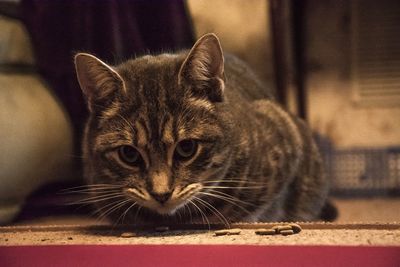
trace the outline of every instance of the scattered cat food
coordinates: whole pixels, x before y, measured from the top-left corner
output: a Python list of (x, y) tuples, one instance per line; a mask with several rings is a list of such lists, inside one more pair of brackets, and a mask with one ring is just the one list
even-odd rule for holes
[(240, 229), (225, 229), (221, 230), (218, 230), (213, 233), (217, 236), (230, 235), (238, 235), (242, 232), (241, 231)]
[(213, 233), (217, 236), (227, 235), (228, 234), (228, 230), (218, 230)]
[(294, 233), (294, 231), (292, 230), (283, 230), (279, 232), (280, 234), (285, 236), (288, 235), (293, 235)]
[(295, 223), (290, 223), (289, 225), (291, 226), (294, 233), (298, 233), (302, 230), (301, 226)]
[(239, 235), (241, 232), (241, 230), (239, 229), (231, 229), (228, 231), (228, 235)]
[(289, 225), (278, 225), (271, 228), (273, 229), (277, 232), (275, 233), (281, 233), (281, 231), (290, 230), (292, 230), (292, 227)]
[(167, 226), (158, 226), (160, 227), (156, 227), (155, 230), (155, 231), (160, 232), (164, 232), (169, 231), (169, 227)]
[(135, 237), (135, 233), (131, 232), (125, 232), (121, 234), (120, 237), (127, 238)]
[(285, 225), (278, 225), (271, 227), (273, 228), (268, 229), (260, 228), (262, 229), (258, 229), (254, 232), (258, 235), (275, 235), (280, 234), (285, 236), (287, 235), (291, 235), (297, 233), (298, 233), (302, 230), (301, 229), (300, 225), (293, 223)]
[(254, 232), (258, 235), (275, 235), (276, 233), (275, 229), (267, 229), (261, 228), (263, 229), (258, 229)]

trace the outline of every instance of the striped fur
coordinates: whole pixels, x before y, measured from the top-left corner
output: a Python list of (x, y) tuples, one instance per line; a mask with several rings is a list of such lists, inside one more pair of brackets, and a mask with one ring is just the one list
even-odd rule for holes
[[(90, 111), (83, 142), (85, 174), (99, 212), (117, 223), (160, 223), (168, 221), (201, 222), (270, 221), (317, 220), (328, 193), (328, 182), (322, 173), (320, 156), (307, 126), (276, 103), (267, 90), (244, 63), (230, 55), (223, 56), (217, 37), (211, 33), (200, 39), (191, 50), (175, 54), (165, 54), (137, 58), (112, 67), (87, 54), (77, 54), (76, 61), (78, 79), (87, 98)], [(192, 158), (182, 161), (175, 158), (177, 142), (189, 139), (198, 140), (198, 150)], [(144, 160), (141, 166), (130, 166), (122, 162), (117, 150), (124, 145), (134, 146)], [(160, 202), (153, 196), (171, 193), (166, 202)]]

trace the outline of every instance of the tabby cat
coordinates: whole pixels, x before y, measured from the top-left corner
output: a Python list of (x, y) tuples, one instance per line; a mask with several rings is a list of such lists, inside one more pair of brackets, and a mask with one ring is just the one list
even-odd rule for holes
[(207, 34), (199, 39), (190, 51), (173, 54), (148, 55), (127, 61), (117, 66), (110, 66), (90, 54), (80, 53), (75, 56), (76, 71), (79, 82), (87, 101), (90, 114), (85, 131), (83, 143), (84, 165), (88, 186), (84, 191), (92, 194), (84, 201), (96, 203), (98, 214), (116, 223), (150, 223), (161, 224), (167, 222), (221, 222), (225, 224), (240, 221), (306, 221), (318, 219), (327, 197), (328, 182), (322, 172), (320, 157), (310, 131), (303, 121), (288, 113), (276, 102), (265, 87), (245, 64), (231, 55), (223, 55), (219, 40), (215, 34)]

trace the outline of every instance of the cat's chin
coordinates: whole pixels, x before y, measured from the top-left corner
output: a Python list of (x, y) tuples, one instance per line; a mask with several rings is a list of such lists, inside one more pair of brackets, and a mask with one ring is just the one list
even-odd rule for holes
[(177, 209), (176, 207), (174, 208), (160, 208), (155, 210), (155, 212), (156, 212), (161, 215), (174, 215), (176, 213)]
[(178, 210), (184, 206), (184, 203), (182, 203), (178, 205), (169, 204), (165, 205), (157, 205), (157, 207), (151, 207), (151, 211), (152, 210), (157, 213), (161, 215), (170, 215), (170, 216), (175, 214)]

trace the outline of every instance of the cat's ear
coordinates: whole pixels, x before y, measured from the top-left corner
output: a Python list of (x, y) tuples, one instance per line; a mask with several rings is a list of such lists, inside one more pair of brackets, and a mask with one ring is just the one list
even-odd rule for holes
[(125, 91), (125, 86), (123, 80), (119, 74), (104, 62), (92, 55), (85, 53), (79, 53), (74, 57), (77, 77), (82, 90), (87, 99), (89, 110), (92, 111), (96, 109), (105, 109), (105, 103), (109, 103), (118, 91)]
[(203, 36), (198, 40), (188, 54), (181, 67), (179, 74), (179, 83), (185, 83), (192, 87), (193, 93), (208, 97), (213, 102), (222, 102), (223, 100), (225, 80), (224, 71), (224, 59), (222, 49), (219, 41), (216, 35), (211, 33)]

